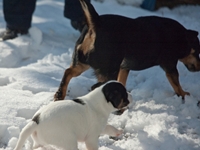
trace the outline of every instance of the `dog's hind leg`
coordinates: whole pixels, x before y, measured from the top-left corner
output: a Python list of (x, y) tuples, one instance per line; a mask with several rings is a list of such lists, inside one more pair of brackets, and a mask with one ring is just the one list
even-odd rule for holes
[(55, 94), (54, 97), (54, 101), (61, 100), (63, 100), (64, 99), (66, 95), (66, 91), (69, 83), (71, 79), (72, 78), (78, 76), (85, 71), (90, 68), (89, 65), (83, 64), (79, 62), (75, 65), (76, 66), (72, 65), (67, 69), (66, 69), (63, 77), (58, 90)]
[(119, 70), (117, 81), (121, 82), (125, 87), (126, 85), (126, 83), (128, 75), (130, 70), (120, 68), (120, 72)]
[(16, 150), (21, 150), (23, 146), (23, 145), (25, 142), (25, 141), (28, 137), (30, 135), (33, 133), (37, 126), (37, 124), (33, 121), (32, 121), (28, 123), (22, 130), (20, 134), (19, 139), (15, 148), (13, 149)]
[(33, 132), (31, 136), (33, 140), (34, 144), (33, 142), (33, 149), (35, 149), (40, 147), (43, 146), (39, 144), (39, 141), (36, 130), (35, 132)]

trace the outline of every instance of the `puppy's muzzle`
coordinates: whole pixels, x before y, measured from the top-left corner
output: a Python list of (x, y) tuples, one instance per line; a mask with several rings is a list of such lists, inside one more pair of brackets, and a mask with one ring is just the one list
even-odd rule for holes
[(133, 102), (132, 95), (131, 94), (127, 92), (128, 96), (126, 100), (123, 100), (123, 102), (120, 106), (120, 109), (118, 106), (118, 111), (115, 112), (115, 115), (120, 115), (126, 110), (129, 108), (129, 104), (130, 106)]
[(128, 104), (129, 106), (133, 101), (132, 96), (128, 91), (127, 93), (128, 95), (127, 99), (123, 99), (122, 101), (123, 101), (118, 108), (120, 110), (124, 110), (128, 108)]

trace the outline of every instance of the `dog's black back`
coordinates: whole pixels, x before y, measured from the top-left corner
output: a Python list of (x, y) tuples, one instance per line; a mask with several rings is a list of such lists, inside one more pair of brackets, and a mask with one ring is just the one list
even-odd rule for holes
[[(120, 65), (124, 58), (124, 61), (121, 67), (133, 70), (140, 70), (171, 61), (175, 61), (174, 63), (180, 58), (184, 57), (190, 53), (191, 47), (188, 46), (188, 42), (186, 38), (186, 29), (176, 21), (170, 19), (153, 16), (149, 17), (141, 17), (133, 20), (125, 17), (113, 15), (104, 15), (100, 17), (101, 23), (99, 28), (96, 29), (96, 34), (95, 51), (90, 53), (91, 57), (89, 60), (89, 64), (91, 64), (93, 68), (98, 68), (99, 65), (103, 65), (99, 67), (102, 68), (110, 64), (108, 70), (110, 70)], [(95, 67), (95, 62), (97, 63)], [(97, 58), (99, 58), (97, 62)]]

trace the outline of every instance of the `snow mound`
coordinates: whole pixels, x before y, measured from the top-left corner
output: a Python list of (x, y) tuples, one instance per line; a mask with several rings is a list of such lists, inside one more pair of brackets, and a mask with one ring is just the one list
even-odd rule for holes
[(6, 41), (1, 43), (0, 46), (0, 67), (5, 67), (9, 68), (13, 67), (17, 67), (21, 64), (20, 63), (29, 58), (34, 56), (37, 51), (39, 48), (42, 42), (42, 33), (38, 28), (34, 27), (32, 27), (29, 31), (30, 36), (28, 35), (23, 35), (11, 40)]

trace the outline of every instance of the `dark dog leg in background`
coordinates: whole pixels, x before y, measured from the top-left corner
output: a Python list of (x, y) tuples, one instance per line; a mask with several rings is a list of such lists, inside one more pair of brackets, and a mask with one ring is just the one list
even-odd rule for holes
[(119, 81), (121, 83), (125, 86), (126, 86), (126, 83), (128, 75), (130, 70), (124, 69), (120, 69), (120, 72), (119, 70), (117, 81)]
[[(125, 86), (126, 86), (126, 82), (129, 72), (129, 70), (124, 69), (120, 69), (119, 74), (118, 72), (117, 77), (115, 76), (111, 79), (110, 80), (116, 80), (123, 84)], [(109, 81), (109, 79), (106, 77), (100, 74), (96, 74), (96, 79), (97, 77), (98, 82), (91, 87), (91, 90), (93, 90), (98, 87), (105, 83), (105, 82)]]
[(71, 78), (78, 76), (83, 72), (90, 68), (89, 66), (81, 63), (79, 63), (75, 66), (70, 66), (70, 68), (66, 69), (60, 85), (58, 90), (54, 96), (54, 101), (62, 100), (64, 99), (66, 95), (66, 91), (70, 80), (71, 80)]

